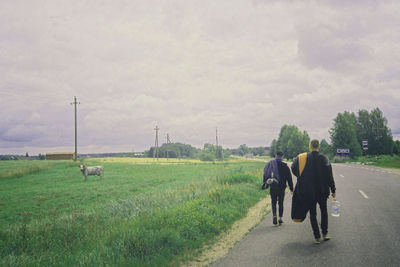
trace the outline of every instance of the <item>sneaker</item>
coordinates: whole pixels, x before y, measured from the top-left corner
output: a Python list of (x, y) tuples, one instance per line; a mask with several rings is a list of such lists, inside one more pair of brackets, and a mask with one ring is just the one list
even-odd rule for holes
[(315, 244), (320, 244), (321, 242), (321, 238), (315, 238)]
[(323, 237), (324, 242), (325, 241), (330, 240), (330, 236), (328, 234), (324, 234)]
[(277, 218), (275, 215), (273, 218), (273, 224), (276, 225), (277, 225)]
[(278, 221), (279, 225), (282, 225), (283, 224), (283, 220), (280, 218)]

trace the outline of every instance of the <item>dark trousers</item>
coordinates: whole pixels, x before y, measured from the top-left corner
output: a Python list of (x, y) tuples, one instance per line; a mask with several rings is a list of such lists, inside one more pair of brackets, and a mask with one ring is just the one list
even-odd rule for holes
[(283, 205), (285, 193), (285, 189), (282, 190), (278, 189), (275, 190), (271, 188), (270, 192), (272, 207), (273, 216), (276, 216), (276, 206), (278, 201), (279, 207), (279, 217), (282, 217), (283, 215)]
[(319, 238), (321, 237), (318, 224), (317, 217), (316, 205), (318, 204), (320, 208), (321, 214), (321, 230), (323, 235), (327, 234), (328, 232), (328, 223), (327, 202), (327, 198), (320, 198), (317, 202), (312, 205), (311, 204), (310, 213), (310, 220), (313, 232), (315, 238)]

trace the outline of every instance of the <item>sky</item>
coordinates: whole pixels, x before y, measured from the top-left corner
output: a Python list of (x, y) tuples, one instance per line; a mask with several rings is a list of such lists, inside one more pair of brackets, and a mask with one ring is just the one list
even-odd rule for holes
[(78, 97), (78, 153), (127, 152), (148, 150), (155, 142), (155, 126), (159, 127), (159, 144), (165, 143), (167, 133), (172, 141), (202, 147), (206, 143), (215, 143), (216, 127), (218, 131), (219, 145), (234, 149), (243, 144), (250, 146), (269, 146), (284, 124), (295, 125), (313, 138), (330, 140), (329, 131), (337, 114), (345, 111), (356, 112), (380, 107), (395, 140), (400, 138), (400, 1), (348, 0), (296, 1), (231, 0), (221, 1), (162, 0), (64, 1), (1, 0), (0, 6), (0, 154), (31, 154), (74, 151), (74, 96)]

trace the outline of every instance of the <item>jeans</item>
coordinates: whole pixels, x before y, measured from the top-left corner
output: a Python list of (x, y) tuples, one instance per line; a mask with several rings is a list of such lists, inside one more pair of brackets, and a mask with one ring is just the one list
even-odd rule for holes
[(279, 208), (279, 217), (282, 217), (283, 215), (283, 205), (285, 193), (285, 189), (281, 190), (273, 190), (271, 187), (270, 193), (272, 206), (272, 210), (273, 216), (276, 216), (276, 208), (277, 202), (278, 200)]
[(316, 206), (318, 202), (318, 204), (320, 208), (321, 214), (321, 226), (322, 234), (325, 235), (328, 233), (328, 221), (327, 202), (327, 198), (320, 198), (317, 202), (312, 205), (311, 204), (310, 213), (310, 222), (312, 227), (313, 233), (315, 238), (319, 238), (321, 237), (319, 229), (318, 222), (316, 217), (317, 215)]

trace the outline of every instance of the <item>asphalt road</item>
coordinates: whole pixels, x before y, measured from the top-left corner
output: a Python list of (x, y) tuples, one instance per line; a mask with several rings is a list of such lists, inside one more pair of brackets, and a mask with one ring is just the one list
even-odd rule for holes
[[(339, 217), (332, 217), (329, 211), (329, 223), (328, 229), (331, 239), (320, 244), (315, 244), (308, 216), (303, 223), (293, 223), (290, 218), (291, 196), (287, 193), (285, 198), (284, 225), (276, 227), (272, 225), (272, 214), (270, 214), (224, 257), (215, 262), (212, 266), (338, 266), (400, 266), (400, 175), (375, 167), (351, 164), (334, 164), (333, 169), (337, 192), (337, 199), (342, 204)], [(320, 214), (318, 209), (316, 218), (320, 219)], [(328, 202), (328, 212), (332, 198)]]

